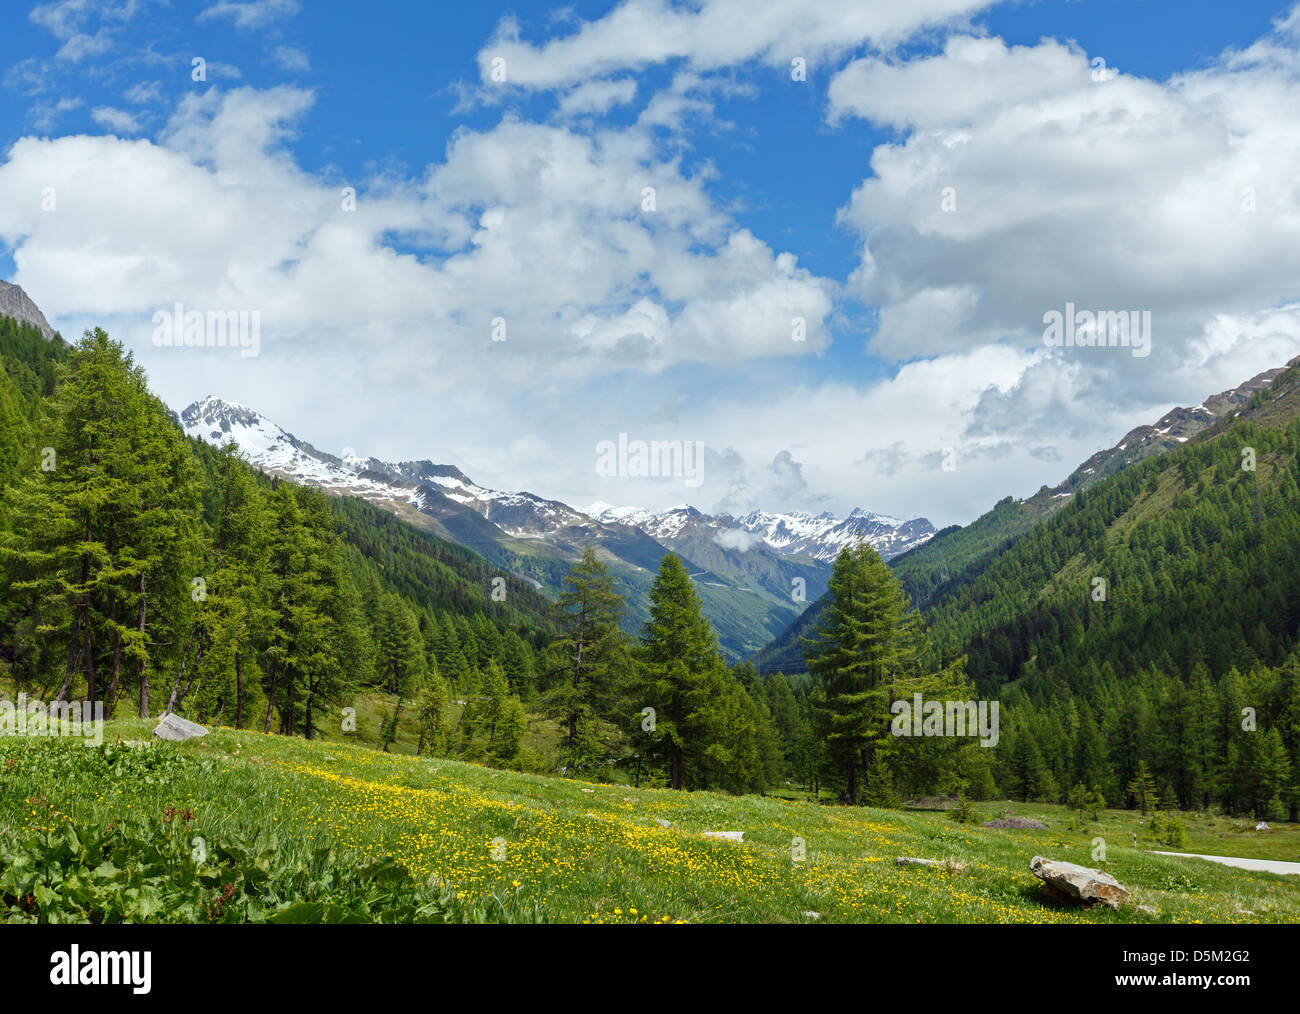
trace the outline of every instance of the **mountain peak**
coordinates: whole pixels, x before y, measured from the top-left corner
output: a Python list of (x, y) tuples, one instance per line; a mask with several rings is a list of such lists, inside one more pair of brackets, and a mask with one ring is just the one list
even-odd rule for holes
[(39, 329), (47, 340), (53, 340), (56, 334), (37, 305), (20, 286), (0, 280), (0, 316), (6, 316)]

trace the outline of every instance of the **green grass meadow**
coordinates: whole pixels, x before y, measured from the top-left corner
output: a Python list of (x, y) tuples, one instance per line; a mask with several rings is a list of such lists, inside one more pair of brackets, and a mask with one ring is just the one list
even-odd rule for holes
[[(1003, 802), (976, 804), (982, 820), (1009, 814), (1035, 817), (1051, 825), (1046, 830), (997, 830), (955, 822), (942, 812), (844, 808), (803, 800), (642, 789), (491, 769), (341, 741), (315, 741), (223, 728), (180, 745), (153, 740), (150, 720), (114, 720), (98, 749), (70, 739), (0, 737), (0, 909), (10, 921), (434, 921), (535, 921), (613, 923), (723, 923), (1300, 922), (1300, 878), (1233, 869), (1196, 859), (1147, 854), (1162, 845), (1141, 840), (1140, 813), (1110, 810), (1081, 824), (1061, 806)], [(1028, 869), (1034, 855), (1102, 867), (1134, 893), (1120, 911), (1053, 907)], [(1243, 821), (1187, 813), (1188, 851), (1294, 860), (1300, 857), (1300, 827), (1276, 824), (1269, 833), (1237, 831)], [(950, 869), (896, 866), (899, 855), (953, 861)], [(706, 838), (705, 831), (744, 831), (743, 844)], [(129, 903), (96, 906), (132, 890)], [(404, 891), (425, 892), (409, 904)]]

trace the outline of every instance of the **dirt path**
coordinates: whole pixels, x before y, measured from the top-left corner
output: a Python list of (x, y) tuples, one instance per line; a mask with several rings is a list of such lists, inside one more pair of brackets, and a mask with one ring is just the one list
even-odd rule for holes
[(1300, 862), (1293, 862), (1247, 858), (1218, 856), (1201, 854), (1158, 851), (1152, 850), (1153, 854), (1199, 858), (1238, 868), (1281, 874), (1291, 874), (1300, 875)]

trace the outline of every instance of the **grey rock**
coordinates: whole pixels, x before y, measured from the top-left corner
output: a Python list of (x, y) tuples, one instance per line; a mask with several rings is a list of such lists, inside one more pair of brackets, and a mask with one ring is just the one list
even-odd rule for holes
[(1006, 817), (989, 821), (984, 823), (983, 827), (997, 829), (1047, 829), (1048, 825), (1032, 818), (1020, 817)]
[(745, 832), (741, 831), (707, 831), (701, 833), (705, 837), (731, 841), (742, 842)]
[(1045, 894), (1050, 900), (1090, 905), (1101, 903), (1117, 910), (1129, 897), (1129, 891), (1109, 874), (1072, 863), (1052, 860), (1036, 856), (1031, 861), (1031, 872), (1045, 883)]
[(896, 857), (896, 866), (915, 866), (932, 867), (956, 874), (964, 874), (967, 870), (967, 866), (963, 861), (952, 859), (939, 860), (911, 857)]
[(153, 730), (153, 734), (161, 739), (179, 742), (208, 735), (209, 730), (203, 726), (180, 717), (172, 713), (167, 713), (160, 721), (157, 727)]

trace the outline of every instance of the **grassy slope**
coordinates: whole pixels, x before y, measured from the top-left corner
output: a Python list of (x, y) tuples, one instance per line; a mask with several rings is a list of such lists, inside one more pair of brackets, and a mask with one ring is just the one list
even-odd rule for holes
[[(810, 922), (815, 911), (822, 921), (973, 922), (1300, 921), (1300, 878), (1251, 873), (1194, 860), (1147, 855), (1126, 845), (1121, 824), (1134, 815), (1109, 812), (1101, 826), (1113, 832), (1107, 868), (1155, 912), (1059, 909), (1046, 906), (1027, 865), (1036, 853), (1095, 866), (1091, 856), (1095, 825), (1072, 832), (1058, 819), (1048, 831), (998, 831), (954, 823), (941, 814), (842, 808), (764, 798), (632, 789), (501, 771), (446, 760), (386, 754), (352, 744), (315, 742), (219, 728), (203, 740), (148, 746), (192, 759), (164, 780), (87, 785), (0, 780), (0, 831), (22, 835), (65, 822), (81, 826), (161, 813), (169, 805), (197, 813), (191, 832), (212, 839), (226, 835), (276, 832), (285, 850), (302, 850), (326, 840), (356, 856), (395, 856), (419, 877), (441, 876), (468, 902), (497, 897), (510, 910), (537, 909), (554, 921)], [(894, 866), (895, 856), (959, 859), (968, 865), (964, 874)], [(149, 740), (149, 722), (121, 720), (110, 723), (106, 739)], [(0, 750), (86, 749), (80, 745), (34, 740), (0, 742)], [(744, 830), (745, 844), (705, 840), (704, 830)], [(808, 861), (794, 865), (789, 848), (795, 836), (806, 841)], [(491, 858), (495, 838), (505, 839), (504, 859)], [(993, 815), (1010, 804), (985, 804)]]

